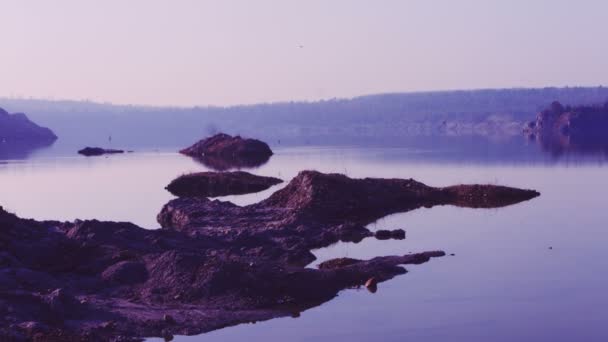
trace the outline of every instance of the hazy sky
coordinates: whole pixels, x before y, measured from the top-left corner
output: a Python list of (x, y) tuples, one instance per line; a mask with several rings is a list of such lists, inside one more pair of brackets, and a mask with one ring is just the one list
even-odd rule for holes
[(369, 93), (472, 88), (596, 85), (608, 83), (608, 52), (606, 20), (608, 0), (367, 0), (244, 0), (240, 1), (168, 0), (0, 0), (0, 96), (14, 96), (94, 100), (133, 104), (216, 105), (356, 96)]

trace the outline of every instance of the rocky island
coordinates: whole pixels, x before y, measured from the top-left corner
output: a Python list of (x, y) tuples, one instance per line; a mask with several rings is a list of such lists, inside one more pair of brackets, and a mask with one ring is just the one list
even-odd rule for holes
[(274, 185), (284, 182), (278, 178), (258, 176), (242, 171), (235, 171), (233, 172), (202, 172), (183, 175), (172, 181), (166, 188), (170, 192), (174, 195), (180, 197), (213, 197), (244, 194), (257, 192), (265, 190)]
[(129, 341), (151, 336), (170, 338), (176, 334), (193, 335), (245, 322), (251, 322), (286, 316), (298, 316), (300, 312), (332, 299), (343, 289), (364, 285), (374, 293), (379, 283), (406, 272), (402, 265), (423, 263), (446, 254), (440, 250), (397, 256), (377, 257), (369, 260), (341, 259), (325, 262), (320, 269), (305, 268), (315, 258), (310, 249), (327, 246), (337, 240), (354, 241), (374, 235), (364, 225), (392, 213), (439, 205), (453, 205), (478, 208), (492, 208), (528, 200), (539, 195), (536, 191), (488, 185), (464, 185), (436, 189), (410, 179), (352, 179), (342, 175), (303, 171), (285, 187), (259, 203), (242, 207), (226, 202), (204, 198), (178, 198), (165, 205), (158, 217), (163, 229), (147, 230), (128, 223), (89, 221), (64, 222), (27, 220), (0, 209), (0, 337), (6, 340)]
[(208, 138), (203, 139), (191, 146), (178, 152), (191, 157), (209, 167), (215, 170), (222, 171), (236, 168), (251, 167), (255, 167), (263, 164), (269, 160), (273, 153), (269, 146), (265, 143), (257, 139), (243, 138), (239, 136), (234, 137), (223, 133), (220, 133)]
[(79, 154), (89, 157), (87, 156), (99, 156), (107, 154), (120, 154), (124, 153), (124, 150), (110, 149), (106, 149), (98, 147), (86, 147), (78, 151), (78, 155)]

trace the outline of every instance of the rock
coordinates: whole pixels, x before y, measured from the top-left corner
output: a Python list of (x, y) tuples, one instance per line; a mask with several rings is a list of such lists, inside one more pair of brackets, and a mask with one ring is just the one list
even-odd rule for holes
[(391, 232), (391, 238), (394, 239), (398, 240), (402, 240), (406, 238), (406, 234), (404, 230), (402, 229), (396, 229)]
[(196, 157), (191, 157), (197, 162), (212, 170), (219, 171), (226, 171), (238, 169), (245, 169), (256, 168), (264, 164), (270, 160), (270, 156), (260, 156), (256, 155), (252, 156), (235, 157), (225, 156), (209, 156)]
[(264, 142), (254, 139), (246, 139), (239, 136), (234, 137), (226, 134), (220, 133), (208, 138), (201, 140), (193, 145), (180, 151), (183, 154), (192, 157), (213, 169), (221, 171), (243, 167), (254, 167), (265, 163), (273, 153), (269, 146)]
[(337, 258), (320, 263), (318, 266), (319, 269), (334, 269), (352, 265), (356, 264), (362, 261), (362, 260), (355, 259), (349, 258)]
[(23, 322), (19, 324), (18, 323), (18, 328), (24, 330), (28, 336), (33, 336), (37, 333), (46, 332), (50, 329), (49, 328), (48, 326), (39, 322), (31, 321), (27, 321), (29, 322)]
[[(276, 242), (288, 244), (284, 231), (293, 231), (304, 239), (292, 255), (306, 256), (302, 251), (325, 246), (342, 240), (355, 241), (373, 235), (365, 226), (384, 216), (399, 212), (405, 212), (419, 208), (450, 204), (464, 207), (485, 208), (499, 207), (531, 199), (539, 195), (536, 191), (489, 185), (465, 185), (443, 188), (434, 188), (412, 180), (390, 179), (351, 179), (343, 175), (333, 174), (324, 174), (314, 171), (302, 171), (289, 184), (261, 202), (241, 207), (229, 202), (213, 201), (203, 198), (179, 198), (171, 201), (164, 206), (157, 218), (162, 228), (194, 234), (198, 232), (217, 231), (228, 228), (234, 235), (247, 232), (266, 236)], [(307, 263), (312, 260), (301, 259), (301, 263)], [(400, 237), (402, 233), (396, 231), (395, 236)]]
[(365, 283), (365, 287), (369, 290), (368, 291), (372, 293), (376, 293), (377, 291), (377, 286), (378, 282), (376, 278), (372, 277), (373, 278), (369, 278)]
[(221, 133), (202, 140), (187, 148), (180, 151), (180, 153), (193, 157), (208, 156), (244, 157), (253, 156), (270, 156), (273, 154), (269, 146), (265, 143), (259, 140), (253, 139), (246, 139), (239, 136), (234, 137)]
[(106, 281), (123, 285), (129, 285), (144, 282), (148, 279), (148, 273), (145, 265), (139, 262), (127, 261), (121, 261), (109, 267), (101, 274), (101, 278)]
[(387, 240), (391, 238), (391, 232), (388, 230), (379, 230), (375, 232), (375, 237), (379, 240)]
[(175, 320), (171, 315), (166, 314), (163, 316), (163, 320), (167, 323), (170, 324), (174, 324), (176, 323)]
[(107, 149), (106, 149), (98, 147), (85, 147), (85, 148), (78, 151), (79, 154), (86, 156), (99, 156), (107, 154), (120, 154), (125, 152), (123, 150)]
[(82, 308), (82, 304), (71, 294), (67, 291), (63, 289), (56, 289), (49, 294), (44, 296), (43, 300), (49, 307), (53, 315), (57, 317), (76, 317)]
[(108, 321), (101, 323), (100, 327), (103, 329), (112, 329), (116, 327), (116, 323), (113, 321)]
[(281, 183), (283, 181), (277, 178), (258, 176), (242, 171), (236, 171), (234, 172), (206, 172), (194, 173), (180, 176), (171, 182), (166, 188), (170, 192), (174, 195), (180, 197), (213, 197), (244, 194), (257, 192), (265, 190), (274, 185)]
[(375, 232), (375, 237), (379, 240), (385, 240), (392, 239), (401, 240), (405, 239), (405, 231), (401, 229), (397, 229), (395, 230), (379, 230)]

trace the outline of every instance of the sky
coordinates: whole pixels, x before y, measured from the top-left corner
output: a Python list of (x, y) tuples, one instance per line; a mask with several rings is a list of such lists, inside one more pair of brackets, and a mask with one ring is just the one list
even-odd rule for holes
[(350, 97), (375, 93), (462, 89), (561, 86), (594, 86), (608, 84), (608, 48), (605, 23), (608, 1), (600, 0), (302, 0), (98, 0), (0, 0), (0, 96), (87, 100), (125, 104), (170, 105), (227, 105)]

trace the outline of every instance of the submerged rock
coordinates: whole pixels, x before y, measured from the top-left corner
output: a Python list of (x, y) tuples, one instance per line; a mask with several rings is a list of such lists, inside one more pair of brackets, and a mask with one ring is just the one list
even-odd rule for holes
[(99, 156), (107, 154), (119, 154), (124, 153), (124, 150), (108, 149), (106, 149), (98, 147), (85, 147), (85, 148), (78, 151), (78, 155), (79, 154), (86, 156)]
[(201, 140), (193, 145), (180, 151), (180, 153), (191, 157), (214, 170), (223, 171), (236, 168), (255, 167), (263, 164), (269, 160), (273, 153), (269, 146), (260, 140), (245, 138), (238, 136), (234, 137), (226, 134), (220, 133), (208, 138)]
[(379, 230), (375, 232), (375, 237), (380, 240), (385, 240), (392, 239), (401, 240), (405, 239), (405, 231), (402, 229), (397, 229), (395, 230)]
[(214, 172), (206, 172), (194, 173), (180, 176), (171, 182), (166, 188), (170, 192), (174, 195), (180, 197), (213, 197), (244, 194), (262, 191), (282, 182), (282, 180), (272, 177), (257, 176), (243, 171), (237, 171), (233, 172), (224, 172), (220, 173)]

